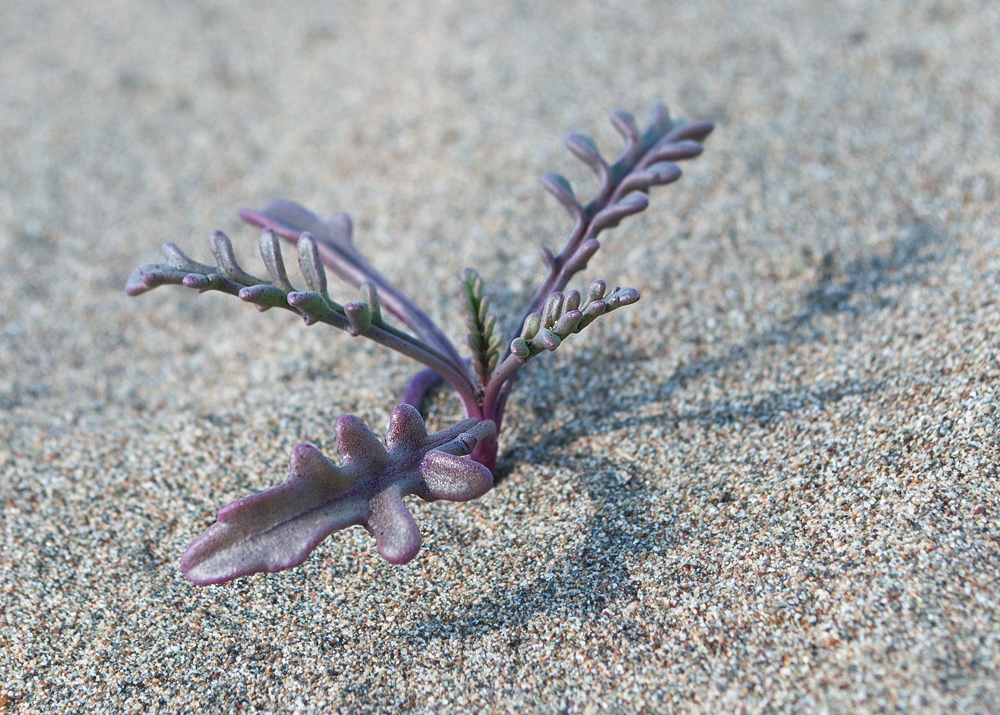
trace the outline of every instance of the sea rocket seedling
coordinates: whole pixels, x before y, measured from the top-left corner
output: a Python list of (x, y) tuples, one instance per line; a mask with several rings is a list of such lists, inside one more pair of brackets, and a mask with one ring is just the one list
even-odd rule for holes
[[(601, 316), (639, 300), (639, 291), (594, 281), (585, 292), (563, 290), (599, 249), (598, 234), (646, 208), (649, 188), (674, 182), (682, 173), (674, 162), (699, 156), (713, 123), (671, 120), (664, 104), (656, 104), (650, 126), (641, 135), (632, 116), (621, 109), (611, 112), (611, 121), (626, 143), (618, 160), (608, 165), (589, 136), (569, 134), (565, 145), (599, 177), (598, 193), (585, 205), (579, 202), (566, 178), (550, 172), (542, 177), (543, 186), (559, 200), (575, 223), (558, 256), (543, 246), (540, 251), (548, 272), (506, 346), (479, 275), (472, 269), (463, 270), (462, 285), (468, 314), (466, 343), (472, 359), (464, 359), (448, 338), (418, 306), (376, 270), (354, 245), (351, 218), (339, 212), (326, 222), (295, 202), (274, 199), (260, 210), (240, 209), (242, 219), (262, 229), (259, 247), (267, 278), (252, 276), (237, 263), (229, 238), (216, 230), (208, 241), (216, 266), (194, 262), (171, 242), (163, 246), (166, 263), (140, 265), (127, 280), (126, 292), (133, 297), (164, 284), (177, 284), (198, 290), (227, 292), (264, 310), (280, 308), (299, 314), (307, 324), (325, 323), (355, 336), (369, 338), (425, 365), (409, 383), (391, 417), (385, 446), (355, 415), (344, 415), (334, 428), (343, 464), (337, 468), (311, 444), (298, 444), (291, 453), (289, 478), (282, 484), (221, 508), (217, 523), (190, 545), (181, 559), (181, 571), (195, 584), (215, 584), (256, 572), (274, 572), (296, 566), (331, 532), (361, 524), (375, 537), (379, 553), (392, 564), (411, 561), (421, 547), (420, 531), (401, 498), (412, 493), (426, 500), (468, 501), (491, 490), (505, 405), (521, 366), (540, 353), (553, 350)], [(460, 395), (467, 419), (429, 436), (418, 409), (427, 391), (443, 379)], [(361, 291), (362, 300), (341, 305), (330, 298), (324, 266)], [(300, 271), (306, 290), (295, 289), (285, 270), (279, 237), (297, 246)], [(386, 323), (383, 310), (396, 317), (411, 333)]]

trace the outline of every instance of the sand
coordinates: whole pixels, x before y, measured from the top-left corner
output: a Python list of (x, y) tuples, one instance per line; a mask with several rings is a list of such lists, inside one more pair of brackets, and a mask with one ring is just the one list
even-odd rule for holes
[[(1000, 7), (994, 0), (843, 2), (682, 0), (621, 3), (172, 2), (8, 0), (0, 17), (0, 713), (257, 712), (432, 713), (1000, 712), (1000, 492), (997, 480), (1000, 311)], [(280, 195), (322, 212), (349, 211), (365, 254), (461, 341), (459, 270), (475, 265), (508, 328), (544, 272), (536, 246), (561, 247), (570, 222), (537, 180), (548, 169), (566, 174), (585, 198), (595, 182), (560, 144), (567, 131), (589, 132), (610, 156), (620, 145), (605, 116), (619, 106), (645, 121), (656, 99), (688, 119), (715, 119), (718, 129), (679, 183), (653, 193), (650, 209), (609, 234), (585, 275), (639, 288), (642, 298), (528, 366), (508, 408), (495, 490), (472, 504), (413, 502), (425, 548), (404, 568), (385, 564), (361, 528), (333, 535), (298, 569), (201, 589), (183, 580), (178, 557), (227, 502), (285, 480), (291, 446), (309, 440), (336, 458), (333, 423), (353, 412), (380, 433), (415, 365), (374, 345), (227, 297), (171, 288), (128, 299), (123, 282), (168, 239), (207, 262), (209, 231), (224, 229), (251, 270), (256, 236), (234, 213)], [(438, 428), (458, 417), (458, 401), (441, 391), (429, 409)]]

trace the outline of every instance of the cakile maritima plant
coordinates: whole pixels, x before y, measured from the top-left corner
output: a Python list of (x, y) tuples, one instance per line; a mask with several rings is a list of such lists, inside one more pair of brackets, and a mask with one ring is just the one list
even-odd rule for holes
[[(337, 212), (326, 222), (295, 202), (275, 199), (259, 210), (240, 209), (243, 220), (262, 229), (258, 243), (267, 278), (253, 276), (237, 264), (229, 237), (216, 230), (208, 240), (216, 265), (195, 262), (172, 243), (164, 244), (165, 263), (140, 265), (128, 279), (125, 291), (132, 297), (168, 283), (199, 290), (229, 293), (264, 310), (278, 307), (300, 315), (308, 326), (320, 322), (389, 347), (426, 366), (412, 378), (391, 416), (384, 445), (358, 417), (346, 414), (337, 420), (334, 432), (343, 463), (338, 467), (311, 444), (299, 444), (291, 451), (289, 479), (276, 487), (231, 503), (218, 512), (217, 522), (189, 546), (181, 560), (182, 573), (195, 584), (215, 584), (260, 571), (274, 572), (299, 565), (325, 536), (352, 525), (362, 525), (374, 536), (379, 554), (394, 565), (412, 560), (421, 547), (421, 533), (401, 497), (414, 494), (425, 500), (468, 501), (491, 490), (505, 405), (521, 368), (538, 354), (555, 349), (601, 316), (639, 300), (639, 291), (595, 280), (583, 291), (565, 289), (600, 247), (598, 235), (647, 208), (649, 188), (674, 182), (682, 173), (674, 162), (697, 157), (714, 124), (671, 119), (664, 104), (655, 105), (650, 126), (641, 134), (632, 115), (622, 110), (612, 111), (610, 120), (626, 144), (618, 160), (609, 165), (589, 136), (568, 134), (566, 146), (598, 176), (599, 188), (588, 204), (580, 203), (565, 177), (546, 172), (541, 183), (565, 208), (575, 224), (558, 255), (545, 246), (539, 250), (548, 272), (507, 342), (503, 338), (480, 276), (472, 268), (462, 272), (461, 283), (467, 315), (466, 344), (472, 356), (467, 359), (419, 307), (373, 267), (354, 244), (350, 216)], [(466, 419), (440, 432), (428, 434), (418, 409), (427, 391), (444, 379), (461, 397)], [(325, 267), (359, 290), (362, 299), (342, 305), (329, 298)], [(286, 273), (279, 238), (296, 246), (304, 290), (296, 289)], [(386, 313), (393, 315), (405, 329), (389, 324)]]

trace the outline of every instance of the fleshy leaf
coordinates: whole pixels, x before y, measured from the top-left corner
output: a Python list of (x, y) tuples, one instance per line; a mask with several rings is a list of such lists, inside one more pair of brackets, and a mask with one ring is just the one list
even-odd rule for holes
[(667, 140), (675, 142), (689, 140), (700, 142), (706, 138), (714, 129), (715, 125), (710, 121), (702, 121), (687, 123), (677, 121), (667, 136)]
[(598, 231), (616, 226), (626, 217), (643, 211), (648, 205), (648, 199), (641, 195), (630, 195), (598, 212), (591, 223), (591, 233), (595, 235)]
[(310, 444), (296, 445), (290, 459), (290, 476), (284, 483), (220, 509), (217, 523), (187, 547), (180, 566), (187, 579), (201, 585), (220, 583), (251, 573), (280, 571), (301, 564), (320, 541), (333, 532), (354, 525), (362, 525), (375, 537), (379, 553), (390, 563), (403, 564), (412, 559), (421, 547), (420, 531), (401, 498), (412, 493), (425, 500), (467, 501), (483, 495), (493, 486), (492, 474), (486, 467), (466, 457), (482, 441), (496, 438), (494, 422), (469, 419), (429, 436), (417, 408), (406, 404), (397, 406), (392, 413), (386, 446), (354, 415), (345, 415), (337, 421), (336, 434), (343, 465), (336, 466)]
[(586, 135), (575, 133), (571, 133), (565, 137), (565, 143), (568, 149), (578, 158), (586, 164), (597, 174), (600, 179), (604, 178), (608, 171), (608, 166), (605, 160), (602, 158), (598, 149), (592, 138)]
[(359, 288), (367, 282), (376, 287), (381, 298), (381, 305), (405, 324), (423, 341), (442, 354), (457, 366), (462, 365), (462, 360), (454, 346), (439, 327), (407, 296), (377, 271), (358, 249), (353, 240), (353, 224), (348, 214), (339, 211), (326, 221), (296, 202), (283, 199), (269, 201), (261, 210), (241, 208), (238, 213), (243, 220), (253, 225), (270, 229), (293, 244), (298, 244), (304, 233), (314, 238), (318, 259), (346, 282)]
[(636, 303), (641, 298), (638, 290), (627, 287), (614, 287), (609, 293), (605, 281), (595, 280), (590, 285), (584, 298), (578, 291), (571, 291), (565, 295), (556, 291), (546, 299), (541, 313), (530, 314), (525, 321), (521, 336), (512, 341), (509, 348), (511, 355), (523, 362), (545, 350), (551, 351), (557, 349), (566, 338), (581, 331), (596, 319), (618, 308)]
[(379, 554), (388, 562), (397, 565), (405, 564), (414, 558), (421, 548), (422, 538), (416, 521), (403, 502), (399, 493), (392, 490), (387, 490), (375, 496), (372, 501), (371, 517), (364, 525), (375, 538)]
[(675, 164), (666, 161), (653, 164), (646, 170), (636, 171), (627, 176), (621, 183), (616, 191), (618, 195), (624, 196), (634, 191), (647, 191), (653, 186), (669, 184), (681, 177), (682, 173), (680, 168)]
[(610, 114), (611, 123), (626, 142), (626, 151), (637, 145), (640, 139), (640, 134), (634, 116), (630, 113), (621, 109), (614, 109)]
[(319, 252), (319, 241), (306, 232), (297, 238), (300, 271), (310, 290), (296, 292), (288, 280), (273, 228), (265, 228), (259, 243), (261, 255), (271, 280), (256, 277), (243, 270), (237, 262), (229, 238), (217, 230), (208, 241), (219, 266), (208, 266), (192, 260), (173, 244), (164, 244), (163, 249), (166, 263), (140, 265), (127, 280), (126, 292), (134, 297), (162, 285), (177, 284), (202, 292), (217, 291), (237, 296), (264, 311), (277, 306), (299, 314), (307, 325), (323, 322), (356, 336), (361, 335), (419, 361), (449, 381), (469, 405), (475, 400), (475, 386), (450, 342), (433, 325), (422, 333), (435, 339), (434, 344), (427, 344), (388, 325), (382, 320), (380, 291), (373, 282), (361, 282), (362, 292), (372, 299), (372, 304), (360, 303), (343, 306), (328, 298), (325, 268)]
[(584, 212), (583, 207), (576, 198), (569, 182), (566, 178), (554, 172), (548, 172), (542, 175), (541, 181), (545, 189), (557, 199), (566, 209), (574, 220), (582, 221), (586, 218)]
[(661, 142), (647, 155), (642, 163), (643, 167), (662, 162), (672, 162), (694, 158), (703, 153), (703, 145), (693, 140), (682, 140), (674, 142)]
[(489, 490), (492, 485), (492, 477), (482, 465), (460, 456), (453, 455), (439, 450), (427, 452), (423, 460), (425, 491), (419, 495), (436, 499), (455, 501), (467, 501), (477, 498)]

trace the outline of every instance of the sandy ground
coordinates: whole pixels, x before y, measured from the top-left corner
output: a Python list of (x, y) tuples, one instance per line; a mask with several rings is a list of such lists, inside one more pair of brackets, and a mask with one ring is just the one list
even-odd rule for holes
[[(993, 0), (535, 2), (183, 2), (4, 0), (0, 19), (0, 713), (255, 712), (925, 712), (1000, 712), (1000, 495), (997, 483), (1000, 298), (1000, 5)], [(614, 314), (527, 370), (510, 403), (496, 490), (471, 505), (413, 503), (426, 548), (405, 568), (384, 564), (361, 528), (334, 535), (299, 569), (202, 589), (185, 582), (178, 556), (227, 502), (284, 480), (291, 446), (309, 440), (335, 456), (333, 421), (353, 412), (381, 432), (414, 364), (381, 348), (222, 296), (165, 288), (133, 300), (122, 293), (126, 276), (170, 239), (205, 261), (210, 230), (225, 229), (251, 268), (256, 232), (240, 226), (234, 209), (283, 195), (323, 212), (350, 211), (366, 254), (461, 340), (458, 271), (476, 265), (509, 324), (543, 274), (536, 245), (561, 246), (569, 221), (537, 181), (546, 169), (566, 173), (585, 197), (595, 184), (560, 143), (567, 131), (588, 131), (610, 155), (619, 147), (606, 112), (620, 106), (645, 119), (658, 98), (689, 119), (714, 118), (719, 128), (679, 183), (654, 194), (650, 210), (611, 233), (587, 274), (641, 289), (642, 303)], [(457, 417), (457, 401), (442, 392), (430, 410), (437, 426)]]

